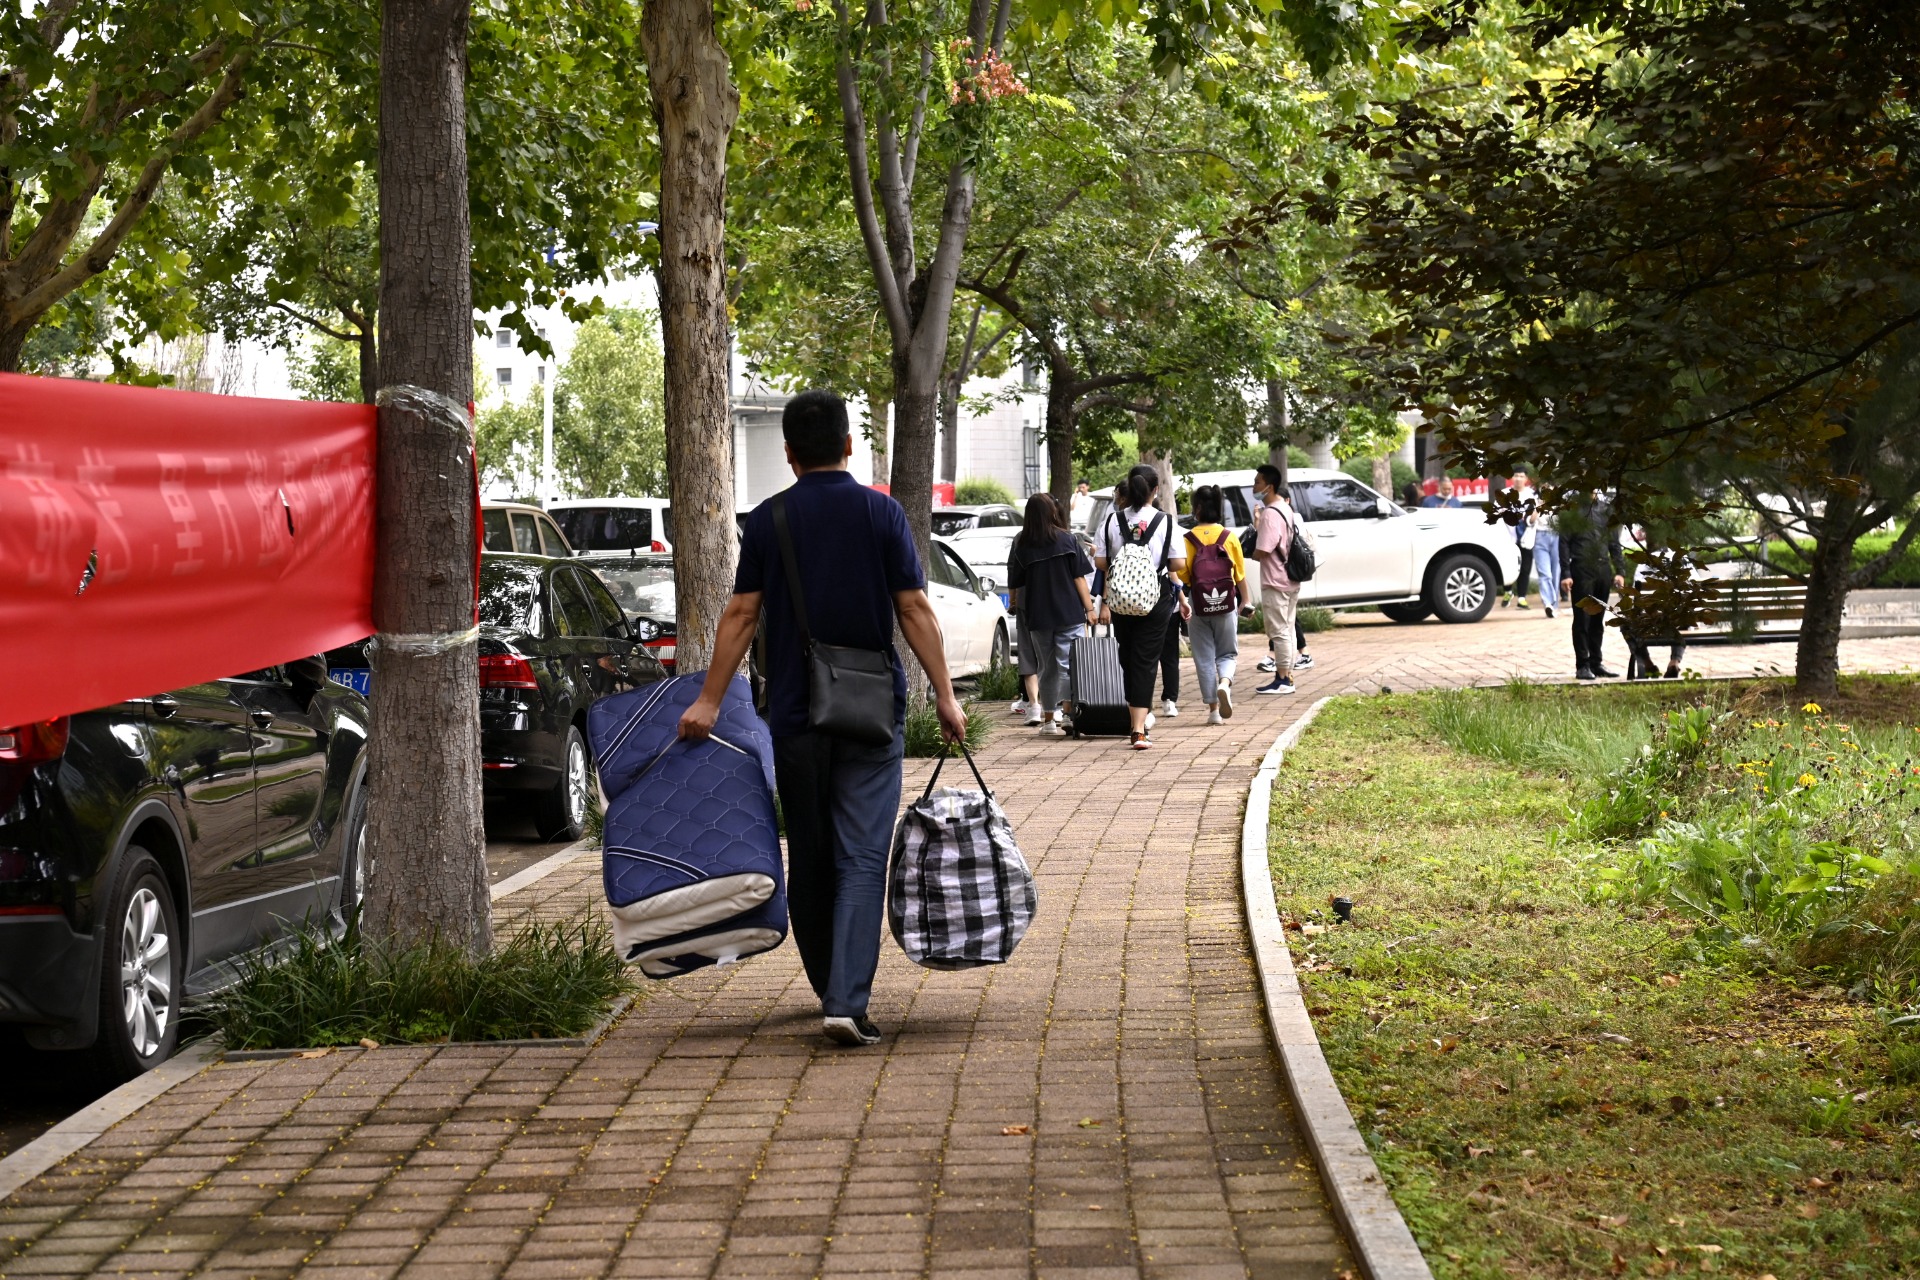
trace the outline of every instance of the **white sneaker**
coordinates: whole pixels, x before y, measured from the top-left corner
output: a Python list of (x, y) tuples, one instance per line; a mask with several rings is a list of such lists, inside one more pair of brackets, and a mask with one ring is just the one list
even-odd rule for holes
[(1210, 726), (1216, 726), (1224, 724), (1224, 719), (1220, 711), (1216, 708), (1210, 712), (1206, 723)]
[(1058, 737), (1065, 737), (1067, 732), (1061, 721), (1057, 718), (1046, 721), (1040, 729), (1041, 736)]
[(1173, 718), (1177, 717), (1179, 713), (1177, 705), (1173, 700), (1169, 699), (1163, 702), (1163, 715), (1167, 718)]
[(1150, 732), (1156, 722), (1155, 716), (1150, 712), (1145, 716), (1145, 730)]
[(1016, 716), (1021, 715), (1028, 710), (1029, 705), (1024, 698), (1013, 700), (1009, 708), (1009, 713)]
[(1027, 709), (1025, 724), (1029, 727), (1036, 727), (1042, 724), (1045, 719), (1045, 715), (1036, 703)]
[(1256, 669), (1261, 672), (1271, 672), (1275, 670), (1276, 666), (1276, 661), (1273, 657), (1269, 656), (1259, 660), (1256, 665)]
[(1311, 655), (1302, 652), (1297, 654), (1293, 666), (1293, 670), (1303, 670), (1313, 668), (1314, 660)]
[(1223, 679), (1218, 682), (1216, 701), (1216, 713), (1222, 720), (1231, 718), (1233, 714), (1233, 706), (1231, 692), (1231, 679)]

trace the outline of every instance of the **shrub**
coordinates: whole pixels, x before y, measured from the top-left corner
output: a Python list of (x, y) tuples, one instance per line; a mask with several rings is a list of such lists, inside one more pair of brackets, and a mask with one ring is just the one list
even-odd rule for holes
[[(945, 748), (938, 715), (931, 701), (927, 700), (909, 705), (904, 732), (904, 755), (913, 758), (929, 758), (941, 755)], [(990, 726), (990, 716), (975, 703), (970, 701), (962, 704), (967, 717), (966, 743), (969, 749), (976, 750), (984, 743)]]
[(1262, 634), (1264, 630), (1263, 609), (1257, 605), (1251, 614), (1240, 616), (1237, 625), (1237, 634)]
[(1312, 634), (1333, 630), (1337, 626), (1334, 611), (1329, 607), (1317, 605), (1305, 605), (1298, 608), (1297, 617), (1300, 627), (1305, 633)]
[(354, 1044), (363, 1039), (392, 1043), (567, 1037), (581, 1034), (592, 1027), (627, 986), (627, 975), (602, 923), (532, 925), (482, 958), (439, 938), (401, 949), (365, 938), (356, 918), (338, 939), (314, 927), (301, 930), (284, 953), (266, 946), (236, 960), (237, 982), (208, 1001), (202, 1011), (230, 1049), (265, 1049)]
[(1700, 766), (1716, 735), (1730, 719), (1730, 712), (1717, 712), (1706, 706), (1693, 706), (1667, 712), (1655, 723), (1653, 737), (1634, 758), (1613, 771), (1604, 782), (1602, 791), (1580, 806), (1569, 823), (1570, 833), (1581, 839), (1608, 840), (1634, 836), (1680, 807), (1684, 797), (1702, 782)]
[(1011, 700), (1022, 693), (1021, 680), (1016, 663), (1010, 663), (991, 667), (979, 676), (976, 683), (975, 696), (979, 701), (989, 703)]
[[(1388, 497), (1398, 500), (1397, 496), (1408, 483), (1418, 481), (1420, 477), (1415, 469), (1397, 457), (1390, 459), (1391, 482)], [(1352, 458), (1340, 463), (1340, 470), (1364, 484), (1374, 487), (1372, 458)]]
[(959, 481), (955, 487), (955, 502), (960, 505), (1016, 504), (1018, 499), (1011, 489), (998, 479), (987, 477), (969, 477)]

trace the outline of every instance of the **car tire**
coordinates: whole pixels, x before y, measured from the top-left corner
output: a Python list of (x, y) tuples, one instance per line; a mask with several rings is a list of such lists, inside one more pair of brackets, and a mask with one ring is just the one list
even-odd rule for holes
[(588, 804), (594, 789), (593, 770), (585, 739), (578, 725), (569, 725), (563, 740), (561, 755), (561, 776), (550, 790), (537, 794), (532, 813), (541, 839), (558, 842), (578, 841), (584, 835)]
[(339, 916), (343, 923), (351, 923), (365, 899), (369, 870), (365, 854), (365, 840), (367, 788), (363, 783), (355, 787), (348, 804), (345, 817), (338, 908)]
[(1380, 612), (1390, 619), (1398, 623), (1409, 624), (1419, 622), (1432, 615), (1433, 609), (1424, 602), (1404, 602), (1379, 605)]
[(1426, 602), (1441, 621), (1448, 623), (1465, 623), (1481, 620), (1491, 609), (1499, 589), (1494, 575), (1484, 561), (1469, 553), (1457, 553), (1446, 558), (1432, 572), (1429, 581)]
[(989, 659), (989, 670), (996, 671), (1006, 668), (1011, 662), (1010, 641), (1005, 624), (997, 624)]
[(156, 859), (140, 846), (128, 846), (96, 929), (101, 937), (100, 1011), (97, 1036), (92, 1051), (95, 1068), (104, 1079), (119, 1081), (134, 1078), (169, 1058), (177, 1048), (185, 960), (174, 893)]

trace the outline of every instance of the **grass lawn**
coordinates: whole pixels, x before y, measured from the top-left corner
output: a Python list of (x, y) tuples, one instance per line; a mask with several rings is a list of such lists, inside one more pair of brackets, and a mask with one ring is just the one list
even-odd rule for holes
[[(1274, 793), (1271, 857), (1276, 889), (1303, 989), (1335, 1075), (1437, 1276), (1725, 1275), (1753, 1277), (1920, 1276), (1920, 1049), (1914, 1029), (1890, 1025), (1886, 986), (1849, 996), (1824, 973), (1747, 954), (1758, 942), (1665, 903), (1606, 900), (1598, 873), (1637, 846), (1576, 838), (1568, 812), (1649, 740), (1648, 722), (1677, 702), (1737, 695), (1671, 685), (1631, 689), (1498, 691), (1343, 699), (1330, 705), (1285, 762)], [(1859, 680), (1842, 697), (1862, 749), (1914, 752), (1920, 685)], [(1724, 723), (1763, 725), (1767, 715), (1790, 716), (1778, 692), (1750, 689)], [(1356, 901), (1352, 924), (1331, 923), (1332, 895)], [(1728, 770), (1752, 747), (1737, 738), (1725, 745)], [(1805, 736), (1790, 718), (1773, 732)]]

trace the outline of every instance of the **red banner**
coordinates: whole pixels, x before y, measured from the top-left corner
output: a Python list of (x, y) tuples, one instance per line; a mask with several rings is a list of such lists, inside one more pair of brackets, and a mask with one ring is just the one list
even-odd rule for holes
[(0, 374), (0, 727), (49, 718), (307, 656), (372, 633), (375, 412), (374, 407), (222, 396)]

